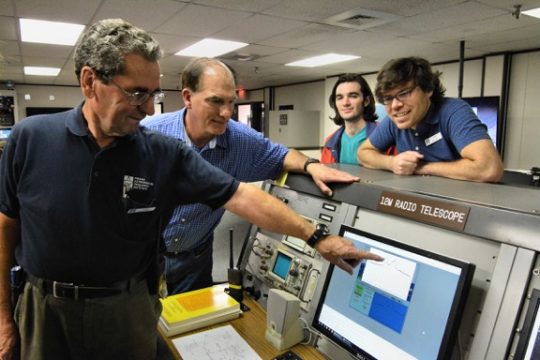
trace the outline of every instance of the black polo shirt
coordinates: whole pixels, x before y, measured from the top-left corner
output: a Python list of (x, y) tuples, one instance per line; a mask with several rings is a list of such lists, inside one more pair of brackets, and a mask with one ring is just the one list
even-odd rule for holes
[(63, 113), (31, 117), (23, 120), (15, 126), (0, 162), (0, 211), (9, 217), (19, 219), (21, 226), (21, 238), (15, 252), (18, 263), (35, 276), (53, 280), (89, 284), (101, 284), (128, 279), (144, 269), (153, 255), (157, 238), (166, 225), (175, 206), (184, 203), (201, 202), (213, 208), (218, 208), (228, 201), (238, 188), (239, 183), (228, 174), (212, 166), (180, 141), (141, 128), (134, 134), (120, 138), (109, 147), (100, 149), (89, 133), (80, 107)]

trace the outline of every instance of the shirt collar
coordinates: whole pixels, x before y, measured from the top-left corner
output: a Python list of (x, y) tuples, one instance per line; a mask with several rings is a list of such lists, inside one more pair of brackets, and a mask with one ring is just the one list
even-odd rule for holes
[(421, 122), (417, 125), (416, 130), (410, 129), (413, 132), (417, 132), (421, 136), (429, 136), (433, 135), (431, 129), (439, 124), (439, 117), (434, 116), (434, 106), (432, 102), (424, 118)]
[[(199, 150), (209, 149), (213, 149), (217, 146), (224, 148), (228, 147), (226, 139), (225, 134), (216, 136), (210, 140), (207, 144)], [(194, 145), (187, 132), (185, 124), (185, 117), (187, 113), (187, 108), (184, 108), (181, 118), (184, 141), (189, 147), (194, 147), (199, 148), (195, 145)], [(232, 122), (232, 119), (228, 120)]]
[[(74, 110), (76, 115), (67, 117), (66, 122), (66, 126), (71, 133), (77, 136), (84, 137), (88, 136), (93, 138), (93, 137), (88, 128), (87, 120), (84, 117), (82, 110), (82, 108), (85, 102), (83, 100)], [(139, 127), (136, 132), (133, 134), (126, 135), (122, 137), (117, 138), (117, 140), (127, 141), (132, 139), (136, 137), (140, 130)]]
[(75, 116), (68, 116), (66, 120), (66, 126), (72, 134), (79, 136), (86, 136), (90, 134), (87, 125), (87, 123), (82, 113), (82, 107), (84, 104), (84, 100), (74, 110), (75, 112)]

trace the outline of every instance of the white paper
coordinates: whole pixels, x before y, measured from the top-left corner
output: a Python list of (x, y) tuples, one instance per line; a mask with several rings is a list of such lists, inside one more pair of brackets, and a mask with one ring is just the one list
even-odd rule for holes
[(225, 326), (174, 339), (172, 341), (174, 345), (180, 354), (183, 360), (235, 360), (239, 359), (248, 360), (262, 360), (253, 349), (249, 345), (236, 331), (231, 325)]

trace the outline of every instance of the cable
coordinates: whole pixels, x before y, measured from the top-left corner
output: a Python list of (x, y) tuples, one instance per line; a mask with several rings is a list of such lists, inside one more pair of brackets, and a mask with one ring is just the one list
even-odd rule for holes
[[(251, 251), (253, 254), (262, 259), (267, 259), (271, 258), (272, 254), (267, 253), (267, 247), (264, 246), (260, 244), (260, 240), (259, 241), (256, 237), (255, 240), (253, 243)], [(263, 253), (260, 253), (255, 250), (256, 248), (259, 249), (261, 249)], [(256, 244), (257, 241), (259, 244)]]

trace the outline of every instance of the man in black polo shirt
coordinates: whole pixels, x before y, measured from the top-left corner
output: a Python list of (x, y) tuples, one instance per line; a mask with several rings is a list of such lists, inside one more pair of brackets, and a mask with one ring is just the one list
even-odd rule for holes
[[(174, 207), (180, 203), (201, 202), (213, 208), (221, 206), (270, 231), (289, 234), (309, 241), (328, 260), (349, 272), (363, 259), (380, 259), (375, 255), (359, 251), (349, 242), (337, 236), (329, 236), (293, 212), (278, 200), (256, 188), (237, 181), (229, 175), (211, 166), (181, 142), (140, 128), (139, 123), (146, 115), (153, 113), (153, 101), (161, 101), (159, 58), (159, 44), (145, 32), (121, 20), (101, 20), (86, 31), (75, 51), (76, 72), (85, 101), (75, 109), (59, 114), (37, 116), (23, 120), (15, 126), (0, 163), (0, 358), (10, 358), (17, 344), (17, 330), (20, 335), (21, 359), (153, 359), (156, 353), (157, 333), (156, 327), (161, 308), (152, 288), (156, 286), (149, 274), (155, 259), (158, 239)], [(26, 271), (28, 280), (15, 312), (18, 330), (12, 317), (7, 274), (13, 262), (13, 252), (17, 261)]]

